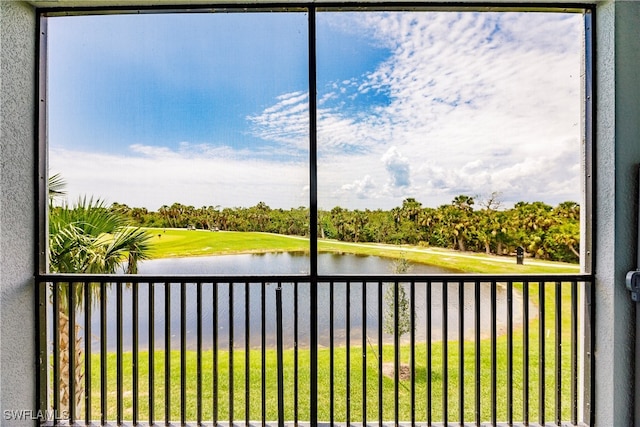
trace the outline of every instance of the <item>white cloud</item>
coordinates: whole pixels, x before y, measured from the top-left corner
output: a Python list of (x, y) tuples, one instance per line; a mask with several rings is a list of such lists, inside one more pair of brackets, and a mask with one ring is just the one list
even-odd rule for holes
[[(458, 194), (477, 195), (500, 191), (505, 202), (541, 200), (551, 203), (580, 199), (582, 18), (580, 14), (504, 13), (387, 13), (329, 13), (332, 29), (345, 35), (364, 35), (373, 46), (386, 48), (390, 55), (366, 74), (342, 78), (318, 89), (318, 182), (320, 207), (329, 208), (338, 205), (351, 208), (388, 208), (399, 205), (404, 197), (415, 197), (427, 207), (450, 202)], [(308, 205), (309, 103), (308, 92), (294, 87), (248, 118), (248, 134), (268, 142), (264, 146), (239, 149), (225, 145), (182, 143), (175, 149), (157, 146), (132, 145), (128, 154), (106, 155), (55, 150), (51, 152), (51, 171), (65, 174), (72, 194), (91, 194), (115, 201), (154, 208), (176, 201), (196, 205), (248, 206), (263, 201), (274, 207)]]
[(381, 159), (389, 175), (388, 185), (393, 189), (404, 187), (408, 187), (411, 183), (410, 174), (410, 164), (408, 159), (401, 154), (395, 146), (391, 146)]
[[(359, 83), (358, 94), (384, 93), (389, 95), (389, 105), (376, 105), (364, 114), (356, 114), (348, 99), (339, 95), (340, 83), (327, 94), (320, 92), (324, 109), (319, 119), (319, 147), (343, 147), (342, 154), (332, 150), (323, 161), (333, 165), (333, 176), (325, 175), (337, 188), (367, 174), (378, 182), (385, 182), (385, 171), (389, 199), (375, 199), (371, 204), (384, 203), (386, 207), (398, 205), (403, 197), (414, 196), (427, 205), (446, 203), (459, 194), (477, 195), (500, 191), (505, 201), (540, 200), (555, 203), (569, 199), (580, 201), (581, 45), (581, 16), (576, 14), (498, 13), (380, 13), (347, 23), (342, 15), (334, 28), (350, 33), (360, 30), (391, 51), (391, 55)], [(383, 165), (376, 164), (382, 153)]]
[(308, 205), (308, 165), (303, 163), (285, 163), (260, 159), (247, 159), (227, 149), (214, 149), (207, 151), (206, 146), (192, 147), (184, 151), (174, 151), (164, 147), (148, 147), (139, 145), (131, 148), (138, 156), (105, 154), (53, 149), (50, 153), (50, 173), (61, 172), (67, 182), (68, 200), (73, 201), (83, 195), (89, 195), (103, 199), (110, 203), (116, 202), (153, 209), (176, 202), (197, 207), (215, 205), (226, 207), (251, 206), (262, 201), (273, 207), (285, 208)]
[(376, 198), (380, 196), (376, 193), (378, 188), (376, 184), (370, 175), (366, 175), (361, 179), (357, 179), (351, 183), (342, 185), (340, 189), (336, 193), (343, 196), (353, 196), (360, 199), (367, 199)]
[(277, 98), (277, 103), (272, 106), (265, 109), (258, 115), (247, 117), (247, 120), (253, 125), (252, 134), (264, 140), (278, 143), (301, 150), (308, 150), (309, 132), (309, 119), (308, 94), (303, 92), (291, 92), (293, 93), (283, 94)]

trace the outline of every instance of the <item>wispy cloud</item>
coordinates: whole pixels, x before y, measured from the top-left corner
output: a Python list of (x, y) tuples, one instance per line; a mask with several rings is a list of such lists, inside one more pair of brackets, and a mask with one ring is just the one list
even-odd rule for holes
[(273, 207), (285, 208), (308, 205), (308, 165), (303, 162), (283, 162), (256, 158), (248, 159), (229, 148), (209, 147), (205, 145), (194, 146), (184, 142), (179, 150), (172, 150), (168, 148), (137, 145), (131, 147), (131, 151), (118, 155), (53, 149), (50, 156), (50, 169), (52, 173), (62, 172), (68, 184), (68, 197), (71, 202), (81, 195), (91, 195), (102, 198), (109, 202), (116, 202), (156, 209), (163, 205), (177, 202), (198, 207), (202, 206), (219, 205), (224, 207), (251, 206), (262, 201)]
[[(365, 72), (320, 82), (318, 89), (318, 186), (320, 207), (397, 207), (404, 197), (415, 197), (426, 205), (447, 203), (458, 194), (480, 195), (501, 192), (505, 205), (521, 200), (543, 200), (551, 203), (580, 198), (582, 17), (578, 14), (437, 12), (421, 13), (323, 13), (317, 15), (328, 24), (321, 29), (336, 32), (348, 44), (351, 37), (367, 40), (372, 48), (387, 52)], [(176, 201), (192, 204), (249, 205), (262, 200), (273, 206), (295, 206), (308, 204), (309, 95), (305, 86), (297, 82), (266, 103), (258, 101), (262, 108), (242, 115), (246, 126), (234, 135), (240, 142), (235, 146), (227, 135), (214, 135), (206, 142), (160, 143), (156, 145), (128, 142), (129, 148), (120, 154), (102, 154), (51, 149), (51, 170), (64, 172), (73, 193), (103, 195), (110, 200), (153, 207)], [(365, 50), (355, 52), (366, 62), (370, 53)]]
[[(345, 201), (336, 199), (329, 187), (344, 188), (368, 177), (370, 182), (386, 183), (388, 199), (380, 200), (383, 189), (375, 185), (366, 186), (374, 203), (398, 204), (402, 197), (414, 196), (431, 205), (447, 202), (460, 193), (479, 195), (499, 191), (507, 203), (522, 200), (543, 200), (554, 203), (567, 199), (580, 200), (581, 116), (581, 16), (575, 14), (504, 13), (381, 13), (360, 15), (346, 25), (346, 20), (356, 15), (336, 15), (335, 30), (348, 34), (358, 31), (366, 33), (375, 43), (390, 48), (389, 57), (359, 80), (354, 92), (354, 80), (335, 82), (319, 94), (323, 108), (319, 117), (319, 147), (327, 156), (320, 160), (334, 167), (322, 177), (332, 183), (321, 183), (327, 205)], [(388, 103), (373, 103), (367, 108), (353, 100), (373, 93), (388, 97)], [(358, 199), (367, 199), (359, 190)]]
[(309, 130), (309, 104), (308, 93), (299, 91), (280, 95), (277, 99), (277, 103), (267, 108), (257, 115), (246, 117), (253, 127), (251, 132), (253, 135), (265, 140), (274, 142), (308, 152)]

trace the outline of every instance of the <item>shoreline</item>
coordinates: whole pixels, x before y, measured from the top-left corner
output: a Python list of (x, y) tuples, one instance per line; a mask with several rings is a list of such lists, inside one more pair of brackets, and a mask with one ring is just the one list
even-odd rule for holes
[[(411, 262), (449, 269), (465, 273), (479, 274), (486, 273), (521, 273), (526, 274), (567, 272), (577, 274), (580, 270), (580, 265), (561, 262), (540, 260), (533, 258), (524, 258), (524, 265), (517, 265), (515, 256), (508, 256), (470, 252), (462, 252), (451, 249), (403, 245), (345, 242), (327, 239), (318, 239), (318, 253), (347, 253), (357, 255), (367, 255), (393, 259), (404, 257)], [(159, 247), (166, 252), (153, 255), (151, 259), (180, 258), (225, 255), (279, 253), (292, 252), (309, 253), (309, 248), (297, 245), (287, 245), (286, 241), (308, 242), (309, 238), (258, 232), (239, 232), (227, 231), (213, 232), (205, 230), (161, 229), (143, 228), (147, 230), (165, 230), (159, 235), (166, 235), (166, 231), (172, 231), (167, 237), (173, 241), (168, 243), (160, 238), (153, 243), (154, 249)], [(195, 243), (189, 242), (188, 237), (199, 231), (198, 235), (209, 235), (208, 242), (197, 246), (202, 239)], [(221, 243), (214, 236), (232, 237)], [(167, 248), (179, 244), (183, 246), (172, 250)], [(272, 245), (272, 247), (258, 247), (266, 244)], [(216, 243), (221, 247), (215, 248)]]

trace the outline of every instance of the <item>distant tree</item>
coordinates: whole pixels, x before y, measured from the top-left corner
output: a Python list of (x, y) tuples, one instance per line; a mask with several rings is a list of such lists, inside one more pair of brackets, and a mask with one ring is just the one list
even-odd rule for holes
[(506, 230), (501, 220), (504, 216), (501, 212), (497, 212), (501, 205), (499, 198), (499, 193), (493, 192), (489, 198), (481, 203), (484, 208), (477, 214), (477, 226), (475, 230), (476, 236), (480, 244), (484, 246), (485, 254), (492, 254), (492, 247), (495, 248), (495, 254), (501, 254), (503, 236)]
[(546, 246), (545, 251), (550, 259), (554, 260), (570, 262), (579, 262), (580, 258), (579, 248), (580, 240), (580, 226), (577, 221), (573, 221), (552, 226), (548, 232), (545, 240)]
[(480, 205), (485, 209), (492, 211), (496, 211), (500, 209), (502, 205), (502, 201), (500, 200), (501, 194), (500, 192), (494, 191), (486, 199), (480, 202)]
[(554, 223), (551, 206), (541, 202), (535, 202), (531, 203), (525, 202), (520, 202), (515, 205), (511, 216), (513, 221), (515, 234), (514, 240), (517, 244), (525, 248), (532, 256), (540, 258), (548, 258), (545, 243), (545, 235), (547, 231)]
[(437, 215), (441, 233), (447, 240), (451, 242), (451, 247), (463, 251), (467, 251), (467, 242), (472, 238), (475, 227), (475, 219), (473, 210), (474, 200), (472, 196), (460, 195), (454, 198), (450, 205), (444, 205), (439, 208)]
[(473, 206), (475, 202), (474, 198), (472, 196), (464, 195), (457, 195), (453, 200), (451, 204), (457, 208), (463, 211), (469, 212), (473, 210)]
[(580, 217), (580, 206), (578, 203), (571, 201), (567, 201), (560, 203), (557, 207), (553, 209), (554, 216), (561, 219), (566, 220), (575, 220), (579, 221)]
[[(577, 203), (569, 201), (561, 203), (554, 208), (542, 202), (519, 202), (511, 209), (501, 209), (500, 193), (494, 191), (487, 199), (477, 202), (474, 196), (458, 195), (449, 203), (436, 208), (425, 207), (415, 198), (405, 198), (401, 205), (388, 210), (352, 210), (337, 206), (329, 211), (318, 210), (318, 237), (351, 242), (369, 242), (399, 244), (423, 244), (466, 251), (493, 253), (500, 255), (513, 252), (517, 246), (522, 246), (532, 255), (540, 258), (575, 261), (579, 254), (579, 229), (580, 207)], [(310, 232), (310, 208), (272, 209), (263, 201), (251, 207), (224, 208), (208, 206), (197, 209), (177, 203), (163, 206), (156, 212), (149, 212), (142, 208), (133, 208), (117, 203), (110, 208), (126, 215), (134, 225), (154, 227), (182, 227), (193, 226), (199, 229), (217, 229), (232, 231), (258, 231), (291, 235), (308, 236)], [(481, 206), (480, 210), (473, 210), (476, 205)]]

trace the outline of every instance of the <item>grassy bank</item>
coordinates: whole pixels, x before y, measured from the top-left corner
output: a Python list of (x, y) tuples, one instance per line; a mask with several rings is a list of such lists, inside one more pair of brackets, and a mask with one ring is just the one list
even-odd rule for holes
[[(319, 240), (318, 249), (322, 252), (345, 253), (396, 258), (403, 256), (412, 262), (438, 266), (460, 272), (493, 274), (500, 273), (530, 274), (543, 273), (577, 273), (579, 269), (578, 265), (558, 262), (542, 262), (532, 259), (526, 259), (523, 265), (517, 265), (514, 257), (497, 256), (436, 248), (426, 248), (406, 245), (402, 246), (365, 243), (365, 244), (342, 242), (331, 240)], [(153, 258), (199, 256), (247, 253), (284, 252), (309, 252), (309, 240), (304, 238), (265, 233), (245, 232), (214, 232), (199, 230), (169, 229), (147, 229), (153, 237)]]
[(296, 251), (309, 251), (308, 240), (274, 234), (251, 232), (215, 232), (200, 230), (170, 229), (154, 229), (148, 228), (147, 230), (152, 236), (152, 257), (157, 258), (236, 254), (245, 253), (285, 252)]

